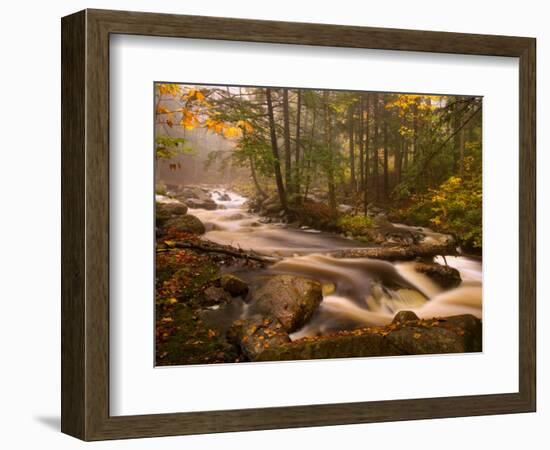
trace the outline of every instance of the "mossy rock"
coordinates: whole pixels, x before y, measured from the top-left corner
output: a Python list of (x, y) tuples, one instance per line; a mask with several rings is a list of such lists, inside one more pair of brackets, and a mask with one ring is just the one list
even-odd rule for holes
[(284, 329), (283, 325), (276, 319), (272, 318), (265, 318), (259, 315), (256, 315), (245, 320), (239, 320), (233, 323), (232, 327), (227, 331), (227, 338), (230, 343), (239, 346), (246, 359), (250, 361), (255, 361), (259, 360), (262, 353), (267, 350), (274, 348), (278, 348), (283, 345), (291, 342), (289, 335)]
[(204, 225), (197, 217), (188, 214), (183, 216), (175, 217), (169, 219), (164, 222), (163, 227), (166, 229), (172, 229), (178, 232), (183, 232), (195, 234), (204, 234), (206, 230)]
[(462, 282), (460, 272), (455, 268), (434, 263), (415, 263), (415, 270), (427, 276), (435, 282), (441, 287), (445, 289), (448, 289), (456, 287)]
[(276, 318), (283, 326), (287, 332), (292, 332), (297, 330), (306, 324), (318, 307), (322, 300), (322, 288), (320, 283), (314, 280), (290, 275), (277, 275), (268, 280), (266, 284), (256, 291), (252, 293), (251, 303), (251, 307), (253, 311), (267, 317)]
[[(430, 320), (413, 319), (413, 313), (404, 311), (396, 316), (393, 323), (386, 327), (368, 328), (349, 331), (338, 334), (313, 338), (306, 338), (270, 347), (253, 356), (253, 361), (271, 361), (361, 357), (456, 353), (473, 352), (482, 352), (482, 324), (480, 320), (470, 314)], [(412, 320), (400, 320), (399, 316), (403, 319), (407, 318)]]
[(223, 289), (228, 292), (233, 296), (240, 296), (245, 297), (247, 294), (249, 289), (247, 283), (241, 279), (234, 275), (230, 274), (224, 274), (220, 279), (220, 284)]
[(206, 288), (204, 292), (204, 299), (201, 306), (211, 306), (225, 304), (231, 302), (231, 295), (225, 290), (221, 288), (213, 286), (209, 286), (211, 287)]
[(186, 204), (191, 208), (196, 209), (217, 210), (218, 206), (213, 200), (209, 199), (197, 199), (191, 198), (186, 200)]
[(413, 312), (412, 311), (402, 310), (404, 311), (399, 311), (394, 317), (392, 323), (393, 324), (400, 324), (405, 323), (411, 321), (419, 320), (418, 316)]
[(184, 204), (178, 201), (169, 203), (157, 202), (156, 205), (155, 216), (157, 225), (161, 226), (172, 217), (177, 217), (185, 215), (188, 211), (188, 207)]

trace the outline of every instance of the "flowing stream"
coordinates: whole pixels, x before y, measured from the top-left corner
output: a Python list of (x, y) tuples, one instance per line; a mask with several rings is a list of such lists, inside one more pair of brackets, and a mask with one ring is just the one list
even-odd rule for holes
[[(329, 333), (334, 331), (368, 325), (383, 325), (389, 323), (398, 310), (413, 310), (420, 318), (428, 318), (469, 313), (481, 318), (482, 312), (482, 281), (481, 262), (465, 257), (446, 257), (447, 264), (459, 270), (463, 282), (455, 289), (443, 290), (428, 277), (414, 270), (414, 262), (389, 262), (366, 258), (336, 258), (329, 255), (333, 251), (364, 246), (364, 244), (333, 234), (307, 228), (297, 229), (281, 223), (266, 223), (259, 215), (248, 212), (245, 205), (246, 198), (234, 192), (221, 188), (211, 190), (212, 199), (219, 205), (217, 210), (190, 209), (190, 213), (196, 216), (204, 223), (207, 230), (205, 238), (214, 242), (256, 251), (261, 254), (282, 256), (282, 260), (267, 269), (256, 271), (244, 271), (237, 274), (253, 285), (260, 285), (265, 277), (274, 274), (291, 274), (314, 278), (323, 284), (323, 301), (311, 321), (302, 329), (291, 335), (292, 339)], [(429, 239), (437, 234), (423, 229)], [(444, 265), (443, 258), (438, 257), (436, 261)], [(240, 308), (246, 311), (246, 304)]]

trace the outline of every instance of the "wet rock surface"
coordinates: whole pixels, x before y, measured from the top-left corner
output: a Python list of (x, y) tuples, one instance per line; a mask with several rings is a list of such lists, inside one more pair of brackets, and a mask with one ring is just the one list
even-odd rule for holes
[(177, 232), (182, 232), (196, 234), (204, 234), (206, 230), (203, 223), (196, 217), (188, 214), (183, 216), (177, 217), (173, 217), (163, 222), (163, 229), (171, 229)]
[(210, 286), (204, 290), (204, 298), (203, 305), (208, 306), (218, 305), (223, 304), (229, 303), (231, 300), (231, 295), (225, 290), (221, 288), (213, 286)]
[(278, 275), (271, 278), (261, 287), (255, 292), (253, 292), (250, 301), (250, 306), (254, 313), (277, 319), (288, 333), (296, 330), (306, 324), (320, 304), (322, 300), (322, 288), (320, 283), (311, 279), (290, 275)]
[[(338, 234), (317, 231), (330, 228), (333, 221), (324, 205), (313, 200), (295, 200), (300, 206), (292, 205), (292, 219), (283, 212), (276, 198), (264, 199), (259, 207), (263, 214), (270, 209), (269, 217), (255, 217), (239, 206), (239, 196), (235, 194), (225, 197), (222, 189), (211, 195), (199, 186), (172, 192), (171, 197), (157, 196), (157, 313), (157, 358), (165, 364), (189, 364), (217, 362), (264, 361), (407, 355), (481, 351), (481, 321), (469, 315), (424, 319), (433, 316), (447, 316), (473, 311), (468, 305), (445, 309), (431, 308), (429, 315), (422, 312), (421, 305), (430, 305), (432, 297), (418, 294), (411, 285), (402, 282), (391, 261), (411, 260), (403, 277), (427, 281), (417, 273), (426, 275), (442, 288), (451, 290), (462, 283), (457, 269), (429, 262), (434, 256), (456, 254), (455, 245), (444, 236), (419, 227), (408, 227), (390, 223), (382, 210), (373, 216), (373, 238), (362, 245)], [(460, 287), (452, 292), (455, 304), (468, 301), (466, 288)], [(197, 206), (223, 201), (232, 204), (217, 204), (218, 211), (204, 211), (209, 208)], [(317, 259), (310, 272), (307, 264), (315, 255)], [(393, 271), (386, 277), (381, 265), (385, 265)], [(200, 210), (188, 214), (187, 205)], [(414, 309), (422, 319), (413, 312), (402, 308)], [(382, 318), (373, 320), (371, 313)], [(371, 288), (355, 289), (355, 285)]]
[(247, 360), (252, 361), (261, 360), (261, 354), (265, 351), (274, 348), (278, 348), (283, 345), (291, 342), (288, 334), (284, 329), (283, 325), (276, 319), (272, 318), (265, 318), (259, 314), (248, 319), (236, 321), (227, 333), (228, 342), (238, 346)]
[(457, 287), (462, 281), (458, 270), (449, 266), (446, 266), (435, 263), (415, 263), (415, 270), (420, 273), (424, 274), (434, 281), (441, 287), (447, 289)]
[(248, 353), (247, 358), (254, 361), (269, 361), (361, 357), (410, 355), (419, 354), (431, 354), (477, 352), (482, 351), (482, 340), (481, 321), (470, 314), (430, 320), (414, 319), (414, 313), (407, 311), (398, 313), (391, 325), (383, 327), (366, 328), (337, 333), (331, 336), (326, 336), (315, 338), (306, 338), (277, 345), (271, 345), (260, 352)]
[(392, 324), (398, 324), (405, 323), (411, 321), (416, 321), (420, 319), (418, 317), (414, 312), (410, 311), (399, 311), (394, 317), (392, 321)]
[(185, 201), (187, 205), (191, 208), (196, 209), (200, 209), (213, 210), (217, 209), (217, 206), (215, 202), (210, 199), (200, 200), (202, 199), (196, 199), (190, 198), (192, 199), (186, 199)]
[(189, 208), (213, 210), (217, 209), (217, 204), (210, 196), (208, 190), (197, 186), (188, 186), (184, 187), (176, 187), (172, 193), (174, 198), (185, 203)]
[(234, 275), (230, 274), (224, 274), (220, 279), (220, 284), (223, 289), (228, 292), (233, 296), (240, 296), (245, 297), (249, 290), (247, 283), (238, 277)]

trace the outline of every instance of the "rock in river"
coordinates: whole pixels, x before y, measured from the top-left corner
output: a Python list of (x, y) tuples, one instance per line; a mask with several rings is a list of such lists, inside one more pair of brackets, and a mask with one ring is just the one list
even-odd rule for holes
[(415, 319), (409, 310), (398, 313), (401, 318), (407, 317), (413, 320), (400, 321), (395, 318), (393, 323), (385, 327), (368, 328), (343, 332), (333, 335), (314, 338), (305, 338), (265, 349), (261, 353), (253, 355), (254, 361), (273, 361), (357, 357), (387, 356), (476, 352), (482, 351), (482, 325), (480, 320), (469, 314), (444, 318), (428, 320)]
[(229, 293), (234, 296), (240, 296), (245, 297), (248, 292), (248, 284), (236, 276), (231, 274), (223, 274), (220, 280), (220, 284), (223, 289)]
[(401, 310), (403, 311), (400, 311), (395, 315), (393, 319), (392, 324), (400, 324), (405, 323), (410, 321), (419, 320), (418, 316), (413, 312), (411, 311)]
[(311, 317), (314, 312), (318, 307), (322, 300), (322, 288), (320, 283), (310, 279), (289, 275), (278, 275), (271, 278), (262, 287), (252, 294), (251, 303), (251, 308), (255, 312), (268, 317), (277, 318), (287, 332), (292, 332), (297, 330), (303, 326)]
[(186, 205), (178, 201), (168, 203), (162, 202), (156, 202), (156, 209), (155, 213), (156, 219), (157, 224), (161, 225), (171, 218), (177, 216), (181, 216), (186, 214), (188, 209)]
[(204, 294), (204, 306), (211, 306), (223, 304), (231, 302), (231, 297), (229, 293), (224, 290), (224, 289), (212, 286), (205, 289)]
[(449, 266), (445, 266), (435, 263), (415, 263), (415, 270), (420, 273), (424, 274), (427, 276), (443, 288), (448, 289), (456, 287), (461, 283), (461, 277), (458, 270)]
[(205, 234), (205, 228), (202, 222), (196, 217), (188, 214), (183, 216), (175, 217), (169, 219), (162, 225), (166, 229), (173, 229), (179, 232), (184, 232), (196, 234)]
[(284, 344), (290, 343), (290, 339), (288, 333), (284, 330), (282, 325), (277, 319), (271, 318), (264, 318), (258, 314), (245, 320), (239, 320), (234, 323), (227, 333), (227, 337), (228, 341), (238, 346), (249, 361), (254, 361), (259, 360), (260, 356), (263, 352), (272, 348), (277, 348)]
[(217, 205), (213, 200), (209, 199), (195, 199), (191, 198), (186, 200), (186, 204), (191, 208), (196, 209), (200, 209), (213, 210), (217, 209)]
[(391, 345), (399, 350), (400, 354), (428, 354), (451, 353), (478, 352), (482, 350), (481, 337), (481, 321), (474, 316), (466, 314), (433, 321), (417, 321), (409, 322), (403, 327), (390, 332), (386, 337)]

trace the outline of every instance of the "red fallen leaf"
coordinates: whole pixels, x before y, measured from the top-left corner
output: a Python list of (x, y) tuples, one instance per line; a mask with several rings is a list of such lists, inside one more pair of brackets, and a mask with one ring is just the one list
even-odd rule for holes
[(216, 330), (208, 329), (208, 335), (211, 339), (212, 338), (218, 335), (218, 332)]

